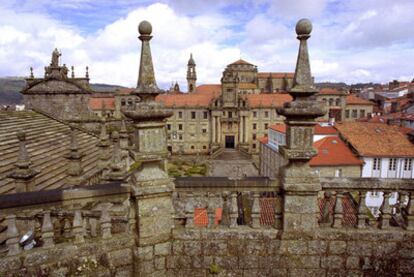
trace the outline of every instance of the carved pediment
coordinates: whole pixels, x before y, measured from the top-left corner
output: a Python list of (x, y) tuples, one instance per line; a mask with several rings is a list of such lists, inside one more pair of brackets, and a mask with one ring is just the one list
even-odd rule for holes
[(36, 93), (37, 94), (41, 93), (52, 94), (77, 93), (88, 93), (89, 91), (80, 85), (70, 82), (66, 80), (44, 80), (40, 82), (32, 85), (27, 88), (22, 92), (25, 94), (32, 94)]

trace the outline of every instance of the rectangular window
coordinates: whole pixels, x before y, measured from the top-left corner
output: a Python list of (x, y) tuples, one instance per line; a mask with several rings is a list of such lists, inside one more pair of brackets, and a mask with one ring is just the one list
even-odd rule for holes
[(208, 118), (208, 112), (203, 112), (203, 118), (206, 119)]
[(268, 128), (268, 123), (265, 123), (264, 125), (264, 129), (267, 130)]
[(254, 122), (252, 127), (254, 131), (255, 130), (257, 129), (257, 124), (255, 123)]
[(256, 144), (252, 144), (252, 148), (255, 149), (256, 149)]
[(167, 130), (171, 130), (171, 124), (167, 124)]
[(232, 112), (230, 110), (228, 113), (228, 117), (231, 118), (232, 118)]
[(178, 113), (178, 118), (182, 118), (182, 112), (180, 110)]
[(358, 110), (352, 110), (352, 116), (353, 118), (357, 118), (357, 114)]
[(255, 110), (253, 113), (253, 117), (256, 118), (257, 116), (257, 112)]
[(336, 169), (335, 172), (335, 177), (342, 177), (342, 169)]
[(350, 111), (349, 110), (345, 110), (345, 118), (349, 118), (350, 114)]
[(183, 138), (182, 134), (179, 134), (179, 140), (183, 140)]
[(366, 117), (365, 116), (365, 110), (360, 110), (360, 118)]
[(396, 158), (390, 158), (389, 161), (389, 169), (390, 171), (394, 171), (396, 170), (396, 166), (397, 160)]
[(178, 128), (179, 130), (183, 130), (183, 125), (182, 124), (178, 124)]
[(269, 112), (267, 111), (266, 110), (264, 114), (265, 118), (268, 118), (269, 116)]
[(205, 128), (203, 128), (202, 131), (202, 133), (207, 133), (207, 129)]
[(191, 119), (196, 119), (196, 112), (192, 111), (194, 112), (191, 112)]
[(169, 140), (171, 140), (171, 135), (169, 133), (167, 136), (168, 141)]
[(255, 140), (256, 140), (256, 134), (252, 134), (252, 139)]
[(405, 159), (404, 160), (404, 171), (411, 171), (412, 169), (412, 159), (407, 158)]
[(381, 158), (374, 158), (373, 163), (373, 170), (380, 170), (381, 162)]

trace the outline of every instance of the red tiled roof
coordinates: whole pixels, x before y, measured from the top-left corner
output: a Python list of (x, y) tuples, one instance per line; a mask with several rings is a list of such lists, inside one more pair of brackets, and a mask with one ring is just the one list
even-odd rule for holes
[(373, 105), (375, 104), (369, 101), (356, 96), (352, 94), (346, 96), (346, 104), (349, 105)]
[(350, 143), (358, 152), (360, 156), (377, 157), (414, 157), (414, 146), (402, 132), (401, 133), (400, 127), (381, 123), (361, 122), (342, 122), (335, 125), (337, 129), (346, 141)]
[(252, 64), (244, 60), (240, 59), (236, 61), (228, 65), (252, 65)]
[(115, 102), (113, 97), (91, 97), (88, 104), (90, 109), (95, 110), (102, 110), (102, 106), (104, 102), (105, 105), (105, 109), (108, 110), (114, 110), (115, 108)]
[(156, 97), (157, 101), (163, 102), (166, 107), (207, 107), (213, 99), (220, 95), (221, 91), (221, 85), (202, 85), (196, 88), (196, 92), (192, 93), (174, 94), (161, 94)]
[(282, 107), (284, 103), (289, 102), (293, 99), (292, 98), (289, 94), (283, 93), (274, 93), (270, 94), (250, 94), (246, 95), (247, 101), (248, 103), (251, 108), (264, 107)]
[(133, 88), (120, 88), (118, 89), (114, 92), (118, 95), (127, 95), (131, 94), (134, 90)]
[(195, 208), (194, 211), (194, 225), (197, 226), (204, 227), (202, 226), (207, 226), (209, 221), (208, 222), (208, 218), (207, 209), (205, 208)]
[(334, 136), (335, 137), (326, 137), (313, 143), (313, 146), (318, 150), (318, 154), (311, 159), (309, 163), (310, 166), (322, 166), (357, 165), (361, 165), (363, 162), (355, 156), (346, 144), (338, 137)]
[(278, 123), (280, 124), (276, 124), (269, 126), (269, 128), (275, 131), (277, 131), (281, 133), (286, 133), (286, 125), (284, 124)]
[(257, 139), (260, 143), (265, 144), (269, 143), (268, 142), (268, 137), (266, 136), (262, 137), (261, 137)]
[[(342, 203), (343, 213), (343, 218), (342, 222), (343, 226), (352, 227), (354, 227), (357, 223), (357, 209), (349, 195), (345, 195), (342, 199), (343, 199)], [(318, 204), (320, 212), (320, 214), (319, 218), (322, 218), (325, 205), (328, 205), (327, 209), (328, 208), (331, 219), (335, 211), (334, 210), (335, 200), (334, 196), (329, 198), (318, 198)]]
[(321, 88), (319, 91), (318, 95), (342, 95), (345, 93), (335, 88)]
[(216, 208), (215, 215), (215, 225), (219, 225), (222, 219), (222, 215), (223, 209), (221, 208)]
[(285, 77), (290, 79), (294, 78), (294, 73), (288, 72), (258, 72), (257, 77), (260, 79), (269, 78), (269, 77), (277, 79), (281, 79)]
[(275, 207), (277, 204), (278, 199), (273, 197), (274, 198), (268, 197), (270, 198), (259, 198), (260, 210), (260, 223), (261, 225), (270, 226), (274, 225), (275, 221)]

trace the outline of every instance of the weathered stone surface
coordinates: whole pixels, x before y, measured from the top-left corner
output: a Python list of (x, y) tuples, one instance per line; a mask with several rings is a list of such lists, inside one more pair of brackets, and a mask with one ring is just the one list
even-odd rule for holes
[(329, 253), (332, 254), (342, 254), (346, 252), (346, 249), (347, 245), (345, 241), (331, 241), (329, 244)]
[(328, 256), (326, 257), (321, 257), (321, 266), (322, 268), (333, 269), (343, 269), (344, 267), (344, 258), (340, 256)]
[(171, 243), (169, 242), (164, 242), (166, 243), (156, 244), (154, 247), (154, 255), (164, 255), (162, 256), (169, 255), (171, 252)]

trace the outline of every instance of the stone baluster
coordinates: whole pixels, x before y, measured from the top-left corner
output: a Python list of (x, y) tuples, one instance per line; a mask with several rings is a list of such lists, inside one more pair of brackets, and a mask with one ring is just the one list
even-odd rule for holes
[(45, 211), (47, 212), (44, 212), (42, 225), (41, 230), (43, 243), (43, 247), (46, 248), (51, 248), (55, 245), (54, 242), (54, 230), (53, 225), (51, 220), (50, 211)]
[(102, 118), (101, 125), (99, 140), (98, 144), (97, 145), (100, 150), (99, 149), (100, 155), (98, 165), (99, 169), (103, 171), (102, 175), (104, 178), (107, 172), (111, 155), (110, 150), (110, 146), (109, 137), (107, 133), (106, 122), (105, 118)]
[(239, 225), (237, 223), (238, 213), (238, 208), (237, 197), (237, 193), (235, 192), (234, 191), (231, 195), (230, 212), (230, 228), (235, 228)]
[(76, 210), (74, 214), (73, 227), (72, 231), (75, 239), (75, 243), (82, 243), (85, 241), (84, 236), (83, 220), (81, 211), (80, 210)]
[(16, 216), (14, 215), (10, 215), (6, 216), (7, 223), (6, 244), (8, 248), (8, 256), (16, 255), (20, 253), (21, 252), (21, 248), (19, 244), (19, 233), (17, 229), (16, 222)]
[(208, 205), (207, 209), (208, 219), (208, 228), (212, 228), (215, 227), (215, 207), (212, 205)]
[(366, 206), (366, 199), (367, 191), (360, 191), (359, 194), (360, 198), (358, 208), (358, 221), (357, 226), (360, 230), (361, 229), (367, 228), (366, 222), (368, 215), (367, 216), (368, 209)]
[(334, 210), (333, 224), (333, 228), (340, 228), (342, 227), (343, 215), (343, 198), (344, 196), (342, 192), (337, 192), (336, 194), (336, 198)]
[(69, 153), (64, 156), (68, 160), (67, 177), (67, 185), (72, 186), (79, 185), (83, 184), (84, 179), (82, 175), (83, 175), (82, 161), (83, 153), (80, 151), (78, 142), (76, 129), (72, 125), (71, 128)]
[(194, 207), (192, 203), (193, 194), (191, 192), (187, 192), (186, 195), (187, 200), (185, 206), (185, 212), (186, 222), (185, 227), (188, 228), (193, 228), (194, 226)]
[(69, 219), (67, 218), (65, 218), (64, 221), (63, 232), (63, 236), (68, 239), (69, 238), (70, 238), (72, 234), (71, 229), (71, 224)]
[(274, 227), (277, 229), (282, 229), (283, 225), (283, 215), (282, 213), (283, 209), (282, 202), (282, 197), (278, 196), (276, 197), (275, 212), (275, 220)]
[(111, 219), (109, 211), (106, 209), (104, 209), (101, 214), (100, 221), (100, 225), (102, 237), (104, 239), (108, 239), (112, 237), (111, 229), (112, 227)]
[(385, 230), (390, 229), (390, 222), (392, 211), (392, 209), (390, 205), (389, 204), (389, 200), (392, 194), (391, 192), (384, 192), (384, 198), (383, 203), (381, 207), (381, 228)]
[(260, 215), (261, 211), (260, 206), (260, 194), (255, 192), (253, 195), (253, 201), (251, 215), (252, 219), (251, 226), (253, 228), (260, 228)]
[(414, 194), (412, 191), (409, 196), (409, 201), (407, 207), (407, 230), (414, 231)]

